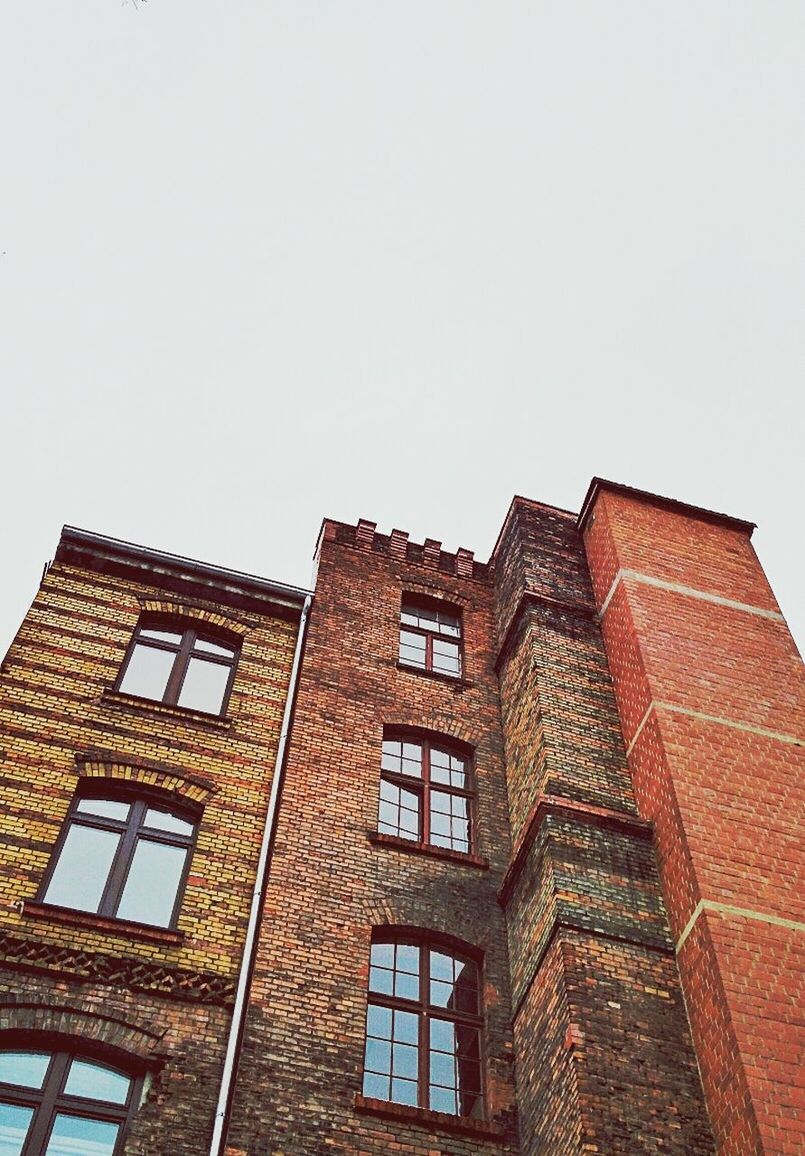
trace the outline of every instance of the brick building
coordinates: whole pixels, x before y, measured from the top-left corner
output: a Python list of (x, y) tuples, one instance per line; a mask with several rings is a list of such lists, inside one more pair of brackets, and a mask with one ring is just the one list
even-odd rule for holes
[(595, 479), (578, 515), (515, 497), (488, 563), (361, 522), (323, 522), (314, 597), (294, 589), (68, 529), (2, 669), (3, 842), (0, 874), (0, 1156), (137, 1153), (230, 1156), (408, 1153), (412, 1156), (579, 1153), (799, 1153), (801, 1149), (802, 848), (798, 833), (805, 726), (802, 664), (750, 544), (752, 524)]

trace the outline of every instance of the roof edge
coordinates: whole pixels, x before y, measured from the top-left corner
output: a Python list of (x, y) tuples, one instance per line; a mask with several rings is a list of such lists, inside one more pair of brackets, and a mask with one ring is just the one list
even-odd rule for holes
[(591, 480), (577, 519), (577, 530), (583, 531), (591, 513), (597, 497), (602, 490), (618, 493), (642, 501), (652, 503), (670, 511), (712, 523), (724, 525), (751, 535), (756, 527), (756, 523), (743, 519), (636, 488), (631, 486), (595, 476)]
[(74, 550), (126, 566), (161, 572), (174, 578), (199, 581), (211, 586), (216, 586), (223, 591), (236, 592), (302, 607), (305, 601), (313, 592), (305, 588), (277, 582), (244, 572), (203, 562), (172, 553), (157, 550), (119, 539), (66, 525), (62, 529), (55, 560), (62, 560), (68, 550)]

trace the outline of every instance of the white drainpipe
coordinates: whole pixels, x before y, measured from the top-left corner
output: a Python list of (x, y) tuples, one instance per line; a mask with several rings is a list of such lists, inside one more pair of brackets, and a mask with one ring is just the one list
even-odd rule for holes
[(234, 1076), (241, 1039), (252, 968), (257, 944), (258, 922), (268, 874), (268, 859), (275, 828), (284, 767), (284, 758), (296, 690), (299, 669), (311, 599), (309, 593), (305, 600), (300, 618), (294, 655), (284, 711), (255, 881), (247, 930), (227, 1046), (210, 1147), (210, 1156), (222, 1156), (224, 1141), (224, 1128), (232, 1096)]

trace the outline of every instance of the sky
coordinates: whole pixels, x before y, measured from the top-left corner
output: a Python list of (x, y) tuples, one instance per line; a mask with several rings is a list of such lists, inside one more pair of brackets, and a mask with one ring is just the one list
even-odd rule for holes
[(805, 335), (805, 9), (800, 0), (674, 0), (339, 1), (83, 0), (3, 4), (0, 24), (0, 456), (6, 559), (0, 613), (0, 655), (14, 634), (65, 523), (304, 586), (322, 516), (368, 519), (487, 557), (514, 492), (576, 511), (594, 474), (758, 522), (754, 543), (800, 648), (805, 640), (802, 515)]

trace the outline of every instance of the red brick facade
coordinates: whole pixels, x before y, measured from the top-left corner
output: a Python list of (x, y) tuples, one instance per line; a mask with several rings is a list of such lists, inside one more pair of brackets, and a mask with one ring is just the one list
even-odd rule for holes
[(750, 543), (751, 526), (603, 483), (594, 486), (584, 513), (584, 536), (640, 813), (654, 824), (661, 874), (690, 1020), (718, 1149), (725, 1154), (801, 1152), (805, 1141), (802, 1071), (805, 1038), (796, 1011), (805, 1001), (803, 982), (802, 795), (805, 706), (803, 667)]
[[(145, 1076), (144, 1096), (121, 1151), (152, 1156), (574, 1156), (584, 1153), (746, 1156), (802, 1150), (802, 889), (803, 668), (751, 546), (749, 524), (596, 480), (579, 515), (515, 497), (489, 562), (362, 521), (355, 526), (325, 520), (317, 553), (317, 576), (286, 753), (295, 646), (302, 644), (305, 592), (69, 531), (1, 670), (0, 1049), (65, 1045)], [(47, 905), (42, 886), (72, 799), (96, 782), (122, 792), (184, 801), (201, 819), (177, 926), (151, 927)], [(464, 1037), (480, 1040), (479, 1060), (459, 1058), (460, 1083), (477, 1067), (483, 1092), (467, 1115), (432, 1110), (427, 1066), (415, 1076), (419, 1107), (373, 1093), (363, 1074), (372, 945), (396, 939), (467, 960), (483, 990)], [(214, 716), (122, 694), (116, 682), (132, 633), (144, 614), (225, 630), (238, 639), (239, 661), (225, 715)], [(470, 848), (437, 846), (427, 827), (390, 833), (379, 802), (390, 781), (383, 740), (450, 750), (470, 768)], [(434, 640), (421, 625), (424, 670), (401, 651), (401, 609), (410, 603), (460, 623), (461, 672), (435, 661)], [(239, 976), (247, 980), (244, 1022), (232, 1016)], [(247, 953), (249, 910), (260, 916), (254, 959)], [(236, 1060), (230, 1097), (222, 1080), (228, 1043)], [(422, 978), (420, 1027), (434, 1018)], [(216, 1110), (225, 1138), (212, 1143)]]

